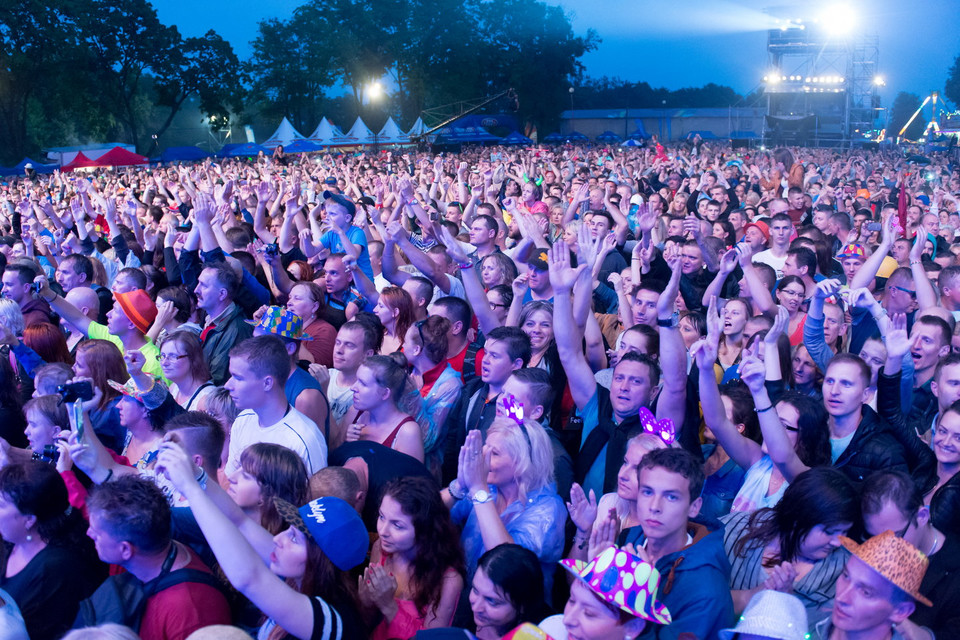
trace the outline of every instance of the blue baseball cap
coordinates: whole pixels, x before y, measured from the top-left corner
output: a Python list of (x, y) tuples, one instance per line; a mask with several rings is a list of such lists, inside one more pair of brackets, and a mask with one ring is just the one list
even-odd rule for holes
[(274, 502), (278, 512), (290, 525), (295, 527), (314, 540), (329, 559), (341, 570), (348, 571), (362, 563), (366, 558), (369, 545), (369, 537), (364, 525), (356, 510), (343, 500), (335, 497), (323, 497), (313, 500), (298, 509), (288, 502), (275, 496)]
[(354, 203), (342, 195), (328, 191), (323, 191), (322, 196), (324, 200), (330, 199), (344, 207), (352, 218), (356, 213), (356, 207)]

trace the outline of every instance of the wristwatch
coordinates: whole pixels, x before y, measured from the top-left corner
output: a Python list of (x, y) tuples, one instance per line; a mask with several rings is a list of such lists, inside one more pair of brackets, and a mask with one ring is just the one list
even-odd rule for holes
[(475, 492), (471, 499), (474, 504), (482, 504), (488, 502), (492, 500), (492, 496), (487, 490), (481, 489)]
[(674, 312), (670, 317), (666, 319), (662, 319), (658, 317), (657, 322), (657, 327), (670, 328), (674, 328), (678, 326), (678, 320), (679, 316), (678, 312)]

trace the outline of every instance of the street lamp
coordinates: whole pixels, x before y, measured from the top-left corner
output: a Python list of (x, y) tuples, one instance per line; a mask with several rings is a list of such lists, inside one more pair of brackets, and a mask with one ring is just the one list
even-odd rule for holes
[(570, 106), (572, 112), (574, 108), (574, 100), (573, 102), (575, 89), (572, 85), (568, 90), (569, 91), (570, 99)]

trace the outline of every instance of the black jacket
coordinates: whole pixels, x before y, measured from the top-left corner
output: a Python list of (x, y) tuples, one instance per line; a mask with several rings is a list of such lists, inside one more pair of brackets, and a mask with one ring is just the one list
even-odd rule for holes
[(933, 631), (937, 640), (960, 640), (960, 540), (948, 533), (940, 550), (929, 557), (930, 563), (920, 587), (920, 592), (933, 603), (932, 608), (918, 602), (914, 614), (909, 618), (916, 624), (927, 627)]
[(891, 432), (904, 449), (912, 477), (925, 496), (937, 483), (937, 461), (933, 452), (927, 444), (921, 440), (918, 434), (924, 432), (932, 422), (937, 410), (936, 398), (931, 406), (923, 411), (919, 418), (904, 417), (901, 406), (901, 372), (888, 376), (881, 370), (878, 377), (877, 402), (879, 416), (891, 427)]
[(910, 469), (904, 448), (893, 435), (891, 427), (869, 406), (863, 405), (862, 410), (862, 417), (850, 443), (833, 465), (856, 484), (863, 482), (868, 475), (875, 471), (897, 470), (909, 473)]
[(209, 366), (212, 382), (218, 386), (222, 386), (230, 376), (229, 371), (229, 352), (235, 345), (252, 336), (253, 326), (247, 323), (239, 307), (235, 305), (231, 311), (221, 320), (217, 322), (215, 327), (208, 332), (203, 341), (203, 354)]

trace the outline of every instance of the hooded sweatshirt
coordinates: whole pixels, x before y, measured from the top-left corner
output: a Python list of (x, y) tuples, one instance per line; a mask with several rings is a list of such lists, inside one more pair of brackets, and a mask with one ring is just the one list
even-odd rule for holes
[[(687, 531), (693, 542), (684, 548), (657, 559), (656, 567), (660, 574), (659, 599), (671, 613), (672, 623), (666, 626), (648, 625), (639, 640), (676, 640), (681, 633), (692, 633), (700, 640), (717, 640), (719, 630), (733, 626), (734, 612), (729, 586), (730, 568), (723, 546), (723, 529), (719, 522), (711, 519), (699, 518), (688, 522)], [(618, 544), (633, 543), (637, 548), (646, 541), (641, 526), (626, 529), (621, 535)]]

